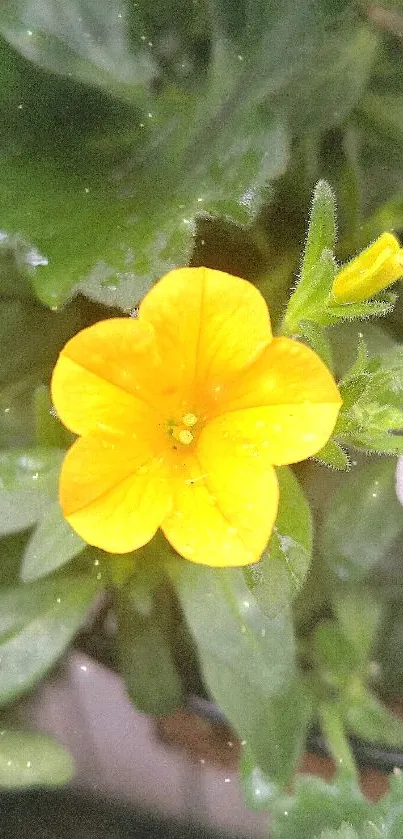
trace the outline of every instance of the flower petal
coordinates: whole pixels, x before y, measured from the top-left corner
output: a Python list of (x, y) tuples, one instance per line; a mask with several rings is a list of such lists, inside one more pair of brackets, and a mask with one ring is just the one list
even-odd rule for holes
[(354, 302), (360, 302), (372, 297), (379, 291), (384, 289), (403, 276), (403, 250), (398, 239), (386, 231), (374, 242), (357, 256), (340, 269), (335, 278), (332, 289), (332, 293), (337, 301), (349, 303)]
[(249, 447), (267, 464), (282, 465), (297, 462), (315, 454), (328, 440), (334, 428), (341, 403), (341, 397), (331, 374), (317, 355), (311, 349), (296, 341), (285, 338), (276, 338), (253, 365), (223, 391), (215, 409), (220, 415), (210, 422), (203, 434), (209, 434), (210, 425), (221, 438), (230, 440), (237, 452)]
[(259, 559), (270, 537), (277, 513), (278, 501), (278, 482), (273, 467), (262, 468), (262, 464), (245, 452), (239, 456), (215, 434), (202, 442), (204, 431), (201, 436), (196, 454), (192, 454), (175, 470), (173, 485), (173, 511), (160, 525), (168, 540), (181, 555), (193, 562), (217, 567), (238, 566), (254, 563)]
[[(158, 382), (163, 382), (160, 364), (155, 354), (153, 330), (146, 324), (141, 324), (130, 318), (116, 318), (100, 322), (80, 332), (67, 343), (61, 353), (52, 376), (52, 398), (56, 409), (63, 423), (77, 434), (85, 434), (92, 430), (102, 427), (134, 431), (137, 423), (146, 424), (154, 420), (162, 397), (158, 391)], [(155, 388), (150, 391), (150, 382)]]
[(158, 453), (155, 440), (145, 441), (104, 432), (78, 439), (69, 450), (62, 466), (60, 482), (60, 501), (64, 516), (76, 532), (90, 544), (113, 553), (125, 553), (142, 546), (151, 539), (171, 507), (171, 493), (168, 472), (163, 453)]
[(209, 390), (218, 389), (253, 360), (271, 340), (270, 318), (264, 299), (253, 285), (246, 281), (221, 272), (205, 268), (183, 268), (171, 272), (156, 284), (147, 295), (140, 307), (139, 320), (153, 325), (160, 356), (164, 361), (171, 386), (188, 392), (192, 390), (193, 403), (204, 399), (203, 390), (207, 383)]

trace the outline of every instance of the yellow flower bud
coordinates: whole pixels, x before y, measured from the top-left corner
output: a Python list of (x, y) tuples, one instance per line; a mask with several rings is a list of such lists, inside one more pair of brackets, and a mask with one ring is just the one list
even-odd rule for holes
[(403, 249), (396, 237), (386, 231), (373, 243), (338, 272), (333, 284), (332, 293), (337, 302), (349, 303), (360, 302), (372, 297), (379, 291), (387, 287), (403, 276)]

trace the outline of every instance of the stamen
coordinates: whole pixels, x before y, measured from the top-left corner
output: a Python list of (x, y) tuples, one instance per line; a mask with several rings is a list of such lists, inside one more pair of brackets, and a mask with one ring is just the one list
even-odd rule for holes
[(197, 424), (198, 420), (198, 417), (193, 413), (188, 413), (182, 417), (183, 424), (189, 427), (192, 427)]
[(177, 433), (177, 438), (182, 444), (187, 445), (191, 444), (193, 440), (193, 434), (188, 430), (182, 430)]

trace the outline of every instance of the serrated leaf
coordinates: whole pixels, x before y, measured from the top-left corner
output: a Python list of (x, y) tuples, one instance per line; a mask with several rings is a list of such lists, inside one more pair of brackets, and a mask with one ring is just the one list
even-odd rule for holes
[(70, 561), (84, 550), (86, 542), (79, 537), (64, 518), (58, 501), (54, 501), (49, 506), (29, 539), (22, 556), (21, 579), (26, 583), (44, 577)]
[(57, 484), (60, 467), (64, 452), (58, 449), (48, 449), (44, 447), (33, 447), (28, 449), (14, 449), (0, 452), (0, 534), (14, 533), (32, 526), (39, 520), (44, 513), (57, 492)]
[(72, 779), (74, 772), (74, 765), (71, 757), (66, 750), (48, 735), (38, 732), (1, 729), (0, 734), (0, 787), (4, 789), (19, 789), (31, 787), (52, 787), (68, 783)]
[(85, 615), (98, 588), (97, 582), (87, 577), (82, 577), (52, 579), (0, 590), (0, 653), (1, 663), (0, 704), (4, 705), (28, 690), (45, 674), (64, 651), (84, 620)]
[(350, 460), (348, 456), (341, 446), (334, 440), (330, 439), (320, 451), (315, 454), (314, 459), (323, 464), (337, 470), (344, 471), (348, 471), (350, 467)]

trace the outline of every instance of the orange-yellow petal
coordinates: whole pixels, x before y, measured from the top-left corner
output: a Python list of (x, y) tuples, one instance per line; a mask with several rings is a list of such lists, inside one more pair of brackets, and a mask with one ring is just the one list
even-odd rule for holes
[(163, 451), (158, 451), (158, 440), (150, 434), (150, 439), (141, 441), (135, 438), (104, 432), (81, 438), (75, 442), (68, 452), (62, 466), (60, 481), (60, 501), (64, 516), (78, 534), (90, 544), (112, 553), (125, 553), (142, 546), (150, 540), (171, 508), (171, 492), (169, 478)]
[(256, 288), (248, 282), (219, 271), (203, 268), (184, 268), (173, 271), (160, 280), (146, 296), (140, 307), (139, 320), (150, 324), (154, 327), (159, 353), (165, 364), (165, 374), (171, 386), (187, 394), (193, 407), (202, 401), (204, 386), (213, 391), (253, 361), (271, 339), (270, 319), (265, 301)]
[(203, 433), (195, 454), (191, 454), (177, 469), (173, 478), (173, 511), (164, 521), (161, 527), (168, 540), (181, 555), (193, 562), (218, 567), (247, 565), (258, 561), (270, 537), (277, 514), (278, 500), (278, 484), (274, 469), (265, 467), (248, 452), (237, 453), (217, 436), (202, 442)]
[(341, 397), (331, 374), (317, 355), (311, 349), (300, 343), (287, 338), (276, 338), (253, 365), (226, 388), (222, 393), (216, 408), (218, 415), (202, 433), (208, 435), (212, 430), (224, 439), (230, 440), (237, 451), (249, 447), (256, 452), (255, 456), (268, 464), (281, 465), (297, 462), (315, 454), (328, 440), (334, 428), (341, 403)]
[(81, 331), (68, 342), (61, 352), (53, 373), (51, 386), (53, 403), (63, 423), (78, 435), (103, 427), (134, 432), (137, 423), (146, 424), (153, 421), (163, 398), (158, 391), (158, 384), (163, 382), (160, 363), (155, 354), (154, 334), (151, 327), (130, 318), (115, 318), (100, 322)]

